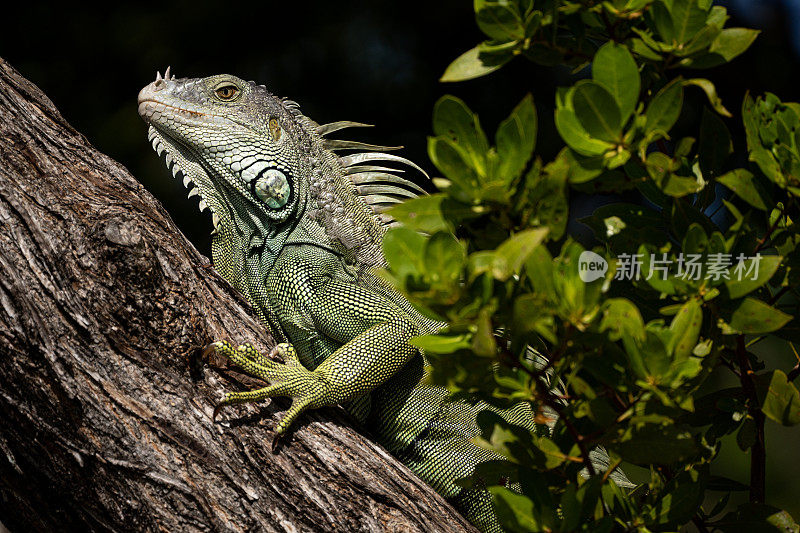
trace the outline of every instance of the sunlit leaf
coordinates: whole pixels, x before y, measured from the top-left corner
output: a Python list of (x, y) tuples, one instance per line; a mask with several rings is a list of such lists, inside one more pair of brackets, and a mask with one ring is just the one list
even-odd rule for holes
[(620, 141), (622, 123), (620, 110), (612, 95), (602, 86), (592, 81), (582, 81), (575, 86), (572, 96), (573, 109), (578, 120), (585, 130), (594, 138), (613, 143)]
[(475, 0), (474, 4), (474, 8), (476, 15), (476, 21), (480, 29), (488, 36), (493, 39), (502, 40), (520, 39), (524, 37), (524, 27), (518, 11), (513, 3), (493, 0)]
[(721, 115), (729, 118), (733, 116), (724, 106), (720, 97), (718, 96), (715, 85), (709, 80), (701, 78), (694, 78), (683, 81), (683, 84), (687, 86), (692, 85), (698, 87), (704, 91), (708, 99), (709, 103), (716, 112)]
[(697, 299), (691, 299), (684, 304), (674, 318), (669, 328), (673, 334), (671, 346), (675, 360), (687, 359), (691, 354), (697, 342), (703, 320), (703, 314), (701, 306)]
[(763, 404), (761, 408), (766, 416), (776, 422), (786, 426), (792, 426), (800, 423), (800, 392), (794, 384), (788, 381), (786, 374), (780, 370), (775, 370), (772, 374), (772, 376), (764, 396)]
[(728, 324), (733, 332), (757, 334), (771, 332), (781, 328), (791, 320), (792, 316), (785, 313), (759, 300), (747, 297), (734, 310)]
[(510, 276), (519, 272), (527, 259), (533, 251), (543, 240), (549, 231), (548, 228), (535, 228), (522, 231), (514, 235), (502, 243), (495, 251), (493, 267), (493, 275), (500, 280), (505, 280)]
[(391, 229), (385, 236), (383, 242), (383, 249), (384, 255), (391, 269), (402, 281), (408, 276), (418, 275), (424, 271), (424, 264), (422, 254), (425, 244), (425, 238), (417, 232), (407, 228), (400, 227)]
[(640, 88), (640, 79), (637, 66), (631, 54), (625, 46), (609, 41), (597, 51), (592, 66), (592, 73), (594, 81), (603, 85), (610, 92), (617, 104), (620, 112), (623, 125), (633, 112), (638, 101)]
[(504, 53), (498, 53), (492, 54), (482, 53), (482, 46), (477, 46), (465, 52), (457, 58), (448, 66), (440, 79), (443, 82), (455, 82), (468, 80), (483, 76), (495, 71), (513, 58), (513, 53), (511, 49)]
[(725, 174), (717, 178), (717, 182), (721, 183), (730, 189), (740, 198), (755, 208), (766, 211), (768, 207), (766, 193), (757, 183), (753, 174), (745, 169), (736, 169)]
[(730, 299), (735, 299), (743, 297), (767, 283), (779, 268), (783, 259), (781, 256), (759, 256), (755, 257), (746, 257), (740, 266), (737, 262), (731, 270), (731, 274), (730, 279), (725, 282)]
[(435, 103), (433, 115), (433, 130), (435, 135), (443, 137), (462, 148), (469, 159), (470, 165), (480, 175), (486, 175), (486, 156), (489, 146), (486, 136), (480, 125), (477, 115), (472, 112), (463, 101), (451, 95), (445, 95)]
[(760, 32), (759, 31), (745, 28), (731, 28), (723, 30), (716, 38), (709, 48), (708, 53), (684, 59), (680, 64), (690, 68), (703, 69), (710, 68), (727, 63), (746, 51), (755, 40)]
[(414, 337), (409, 340), (409, 344), (416, 347), (431, 353), (444, 354), (449, 354), (461, 349), (469, 349), (471, 345), (471, 341), (468, 335), (464, 334), (454, 335), (443, 335), (426, 335)]
[(523, 170), (530, 159), (536, 143), (537, 129), (537, 116), (532, 97), (529, 93), (516, 107), (507, 119), (502, 122), (498, 128), (496, 135), (496, 142), (499, 161), (498, 175), (509, 180), (519, 175)]

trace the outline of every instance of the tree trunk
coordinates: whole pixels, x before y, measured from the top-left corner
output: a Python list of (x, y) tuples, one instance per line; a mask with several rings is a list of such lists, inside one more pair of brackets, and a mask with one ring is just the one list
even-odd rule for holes
[(197, 357), (212, 340), (250, 341), (265, 350), (273, 343), (246, 303), (179, 232), (162, 207), (122, 166), (96, 150), (62, 118), (51, 102), (0, 58), (0, 411), (0, 522), (13, 531), (91, 530), (458, 531), (473, 530), (447, 503), (394, 458), (354, 430), (340, 409), (325, 409), (304, 415), (300, 426), (274, 454), (269, 449), (275, 423), (288, 404), (279, 402), (229, 408), (217, 424), (211, 420), (212, 406), (225, 390), (252, 387), (255, 383), (216, 360), (217, 369), (204, 368)]

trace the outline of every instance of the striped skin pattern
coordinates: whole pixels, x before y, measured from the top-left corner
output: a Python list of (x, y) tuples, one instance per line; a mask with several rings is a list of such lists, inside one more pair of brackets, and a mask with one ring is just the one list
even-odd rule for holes
[[(391, 219), (383, 213), (387, 206), (424, 191), (398, 174), (403, 171), (385, 167), (386, 161), (417, 167), (405, 159), (384, 152), (389, 148), (324, 138), (330, 132), (363, 124), (346, 122), (319, 125), (302, 115), (296, 103), (275, 97), (262, 87), (227, 74), (200, 79), (176, 79), (167, 73), (139, 92), (139, 113), (149, 125), (149, 139), (170, 170), (190, 188), (190, 196), (199, 195), (201, 211), (207, 208), (212, 212), (212, 257), (216, 269), (248, 298), (280, 343), (267, 358), (250, 345), (234, 346), (222, 340), (211, 346), (250, 374), (264, 379), (270, 385), (254, 391), (227, 393), (217, 407), (281, 396), (291, 397), (293, 403), (275, 430), (282, 435), (304, 410), (339, 403), (374, 434), (382, 444), (449, 500), (483, 531), (502, 531), (484, 488), (463, 489), (454, 482), (472, 474), (477, 464), (502, 458), (469, 442), (480, 433), (475, 419), (480, 410), (493, 410), (510, 422), (535, 431), (532, 409), (525, 403), (503, 412), (486, 404), (450, 401), (447, 390), (425, 383), (429, 365), (424, 354), (409, 345), (409, 338), (437, 331), (442, 325), (425, 318), (373, 272), (385, 264), (380, 244)], [(365, 150), (340, 157), (334, 150)]]

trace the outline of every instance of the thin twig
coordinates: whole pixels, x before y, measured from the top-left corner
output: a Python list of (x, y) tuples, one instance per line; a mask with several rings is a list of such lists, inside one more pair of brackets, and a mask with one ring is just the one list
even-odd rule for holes
[(756, 437), (751, 449), (750, 503), (764, 503), (765, 499), (766, 473), (766, 456), (764, 427), (765, 421), (765, 416), (760, 408), (754, 380), (754, 372), (747, 354), (743, 335), (738, 335), (736, 352), (739, 360), (740, 373), (739, 377), (743, 389), (748, 398), (748, 414), (753, 418), (756, 428)]

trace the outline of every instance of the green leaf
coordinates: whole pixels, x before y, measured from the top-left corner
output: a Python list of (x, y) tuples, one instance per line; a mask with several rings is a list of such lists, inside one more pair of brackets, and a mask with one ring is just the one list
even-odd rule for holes
[(556, 127), (563, 140), (574, 150), (578, 153), (585, 156), (594, 156), (601, 155), (614, 147), (614, 145), (594, 138), (585, 130), (578, 120), (574, 112), (571, 108), (561, 107), (555, 111), (555, 119)]
[(647, 525), (667, 526), (672, 525), (683, 525), (692, 519), (703, 501), (705, 490), (705, 471), (691, 470), (682, 471), (666, 485), (660, 496), (649, 513)]
[(700, 69), (706, 69), (727, 63), (747, 50), (757, 37), (761, 31), (744, 28), (729, 28), (721, 31), (708, 49), (708, 53), (683, 59), (680, 64), (686, 67)]
[(638, 308), (629, 300), (625, 298), (611, 298), (604, 303), (602, 319), (599, 326), (600, 332), (608, 331), (609, 339), (613, 341), (619, 340), (624, 334), (634, 339), (643, 340), (645, 336), (644, 323)]
[(525, 57), (534, 63), (539, 65), (552, 67), (558, 65), (563, 62), (564, 56), (558, 49), (554, 48), (547, 43), (539, 43), (535, 42), (527, 46), (522, 48), (522, 52)]
[(691, 223), (685, 231), (684, 234), (682, 244), (682, 251), (687, 254), (696, 254), (705, 253), (709, 244), (709, 239), (703, 227), (697, 223)]
[[(473, 166), (473, 161), (463, 148), (451, 140), (443, 137), (428, 137), (428, 153), (431, 160), (440, 172), (454, 184), (464, 197), (457, 197), (458, 200), (468, 203), (479, 194), (480, 183), (477, 173)], [(453, 196), (449, 190), (448, 194)]]
[(772, 374), (770, 382), (763, 401), (762, 410), (765, 415), (772, 420), (785, 426), (792, 426), (800, 423), (800, 392), (793, 383), (789, 382), (786, 374), (780, 370), (775, 370)]
[(492, 267), (493, 274), (496, 279), (503, 281), (509, 278), (511, 275), (519, 273), (524, 263), (536, 247), (543, 241), (549, 230), (548, 228), (534, 228), (522, 231), (510, 237), (497, 248), (494, 255), (494, 261)]
[(687, 86), (693, 85), (703, 90), (708, 98), (709, 103), (716, 112), (721, 115), (729, 118), (733, 116), (723, 105), (720, 97), (718, 96), (715, 85), (709, 80), (701, 78), (693, 78), (684, 81), (683, 84)]
[(516, 177), (522, 172), (529, 161), (536, 144), (537, 130), (537, 116), (532, 97), (529, 93), (523, 99), (506, 119), (499, 126), (496, 135), (496, 142), (499, 161), (498, 175), (508, 181)]
[[(651, 4), (649, 14), (652, 21), (652, 25), (660, 38), (666, 43), (671, 43), (674, 39), (674, 26), (671, 14), (668, 6), (671, 2), (660, 0)], [(652, 36), (648, 36), (651, 41)]]
[(493, 250), (480, 250), (469, 255), (468, 260), (469, 281), (471, 282), (480, 275), (489, 272), (491, 272), (495, 254)]
[(698, 6), (698, 0), (673, 0), (670, 2), (664, 1), (663, 3), (668, 7), (672, 21), (672, 30), (671, 35), (661, 35), (668, 41), (674, 41), (679, 44), (685, 43), (694, 38), (697, 33), (705, 27), (709, 11)]
[(742, 119), (745, 130), (748, 149), (752, 150), (757, 147), (761, 147), (758, 130), (758, 124), (759, 118), (756, 109), (756, 102), (748, 91), (744, 97), (742, 105)]
[(728, 158), (733, 151), (733, 146), (730, 133), (724, 122), (717, 116), (704, 107), (701, 121), (699, 153), (699, 164), (703, 175), (705, 179), (720, 175)]
[(722, 27), (709, 21), (705, 27), (697, 33), (693, 39), (689, 42), (675, 50), (675, 55), (679, 57), (695, 56), (705, 52), (722, 30)]
[(448, 335), (443, 334), (441, 335), (425, 335), (414, 337), (409, 340), (409, 344), (430, 353), (443, 354), (449, 354), (462, 349), (470, 349), (471, 345), (471, 340), (468, 334)]
[(539, 246), (534, 249), (525, 264), (525, 268), (527, 275), (531, 282), (537, 295), (541, 295), (552, 300), (557, 297), (553, 280), (554, 273), (552, 256), (545, 246)]
[(586, 131), (594, 138), (613, 143), (621, 142), (621, 129), (622, 125), (620, 110), (611, 94), (603, 86), (591, 81), (584, 80), (577, 84), (572, 93), (572, 103), (577, 119)]
[(525, 336), (535, 333), (552, 342), (557, 342), (554, 331), (554, 321), (552, 315), (552, 310), (547, 303), (547, 298), (545, 294), (528, 293), (522, 295), (515, 299), (513, 310), (513, 331), (515, 335), (519, 335), (520, 339)]
[(480, 77), (488, 74), (498, 69), (513, 58), (513, 48), (504, 53), (487, 54), (482, 46), (480, 45), (467, 51), (457, 58), (448, 66), (440, 79), (441, 82), (454, 82), (463, 81)]
[(646, 118), (645, 133), (649, 134), (656, 131), (669, 132), (677, 120), (681, 111), (683, 99), (683, 87), (680, 78), (672, 81), (661, 89), (655, 96), (648, 106), (646, 112)]
[(569, 207), (566, 182), (569, 170), (564, 161), (557, 159), (547, 165), (544, 171), (535, 176), (538, 170), (535, 166), (526, 176), (526, 184), (527, 194), (533, 213), (529, 225), (546, 226), (550, 229), (549, 238), (553, 240), (559, 240), (564, 233), (568, 219), (568, 211)]
[(660, 53), (649, 46), (643, 39), (633, 38), (628, 41), (629, 46), (631, 47), (631, 51), (639, 57), (651, 61), (658, 62), (662, 60)]
[(477, 327), (472, 337), (471, 348), (474, 353), (481, 357), (494, 357), (497, 352), (497, 348), (490, 314), (485, 307), (479, 313), (475, 324)]
[(472, 168), (476, 170), (479, 175), (486, 175), (486, 169), (485, 157), (489, 149), (488, 141), (480, 125), (478, 118), (462, 100), (451, 95), (445, 95), (438, 100), (434, 106), (433, 117), (433, 128), (435, 135), (446, 138), (465, 150), (470, 159)]
[(660, 152), (653, 152), (647, 156), (646, 164), (647, 169), (651, 177), (661, 191), (670, 196), (678, 198), (697, 192), (703, 188), (704, 184), (700, 182), (693, 176), (680, 176), (674, 172), (676, 166), (675, 162), (666, 155)]
[(756, 208), (764, 211), (768, 209), (767, 197), (765, 192), (755, 179), (754, 175), (746, 169), (736, 169), (725, 174), (717, 178), (717, 182), (721, 183), (731, 190), (741, 199)]
[(493, 497), (494, 510), (505, 531), (526, 533), (533, 531), (541, 531), (545, 529), (540, 513), (532, 500), (525, 496), (501, 486), (490, 486), (489, 490)]
[(464, 249), (451, 233), (447, 231), (441, 231), (434, 234), (427, 242), (425, 246), (424, 256), (425, 272), (432, 284), (453, 285), (459, 281), (462, 268), (465, 258)]
[(673, 334), (670, 345), (674, 360), (681, 360), (686, 359), (691, 355), (694, 348), (697, 343), (703, 319), (703, 312), (699, 301), (693, 298), (685, 303), (674, 318), (670, 326), (670, 330)]
[(788, 323), (793, 317), (759, 300), (747, 297), (735, 309), (732, 314), (731, 319), (728, 325), (735, 332), (757, 334), (773, 332), (779, 329)]
[(431, 195), (423, 196), (405, 201), (392, 207), (386, 212), (397, 221), (409, 228), (414, 230), (432, 234), (438, 231), (447, 231), (451, 230), (450, 226), (444, 218), (442, 206), (446, 199), (446, 195), (441, 193)]
[(730, 299), (738, 299), (766, 284), (772, 277), (780, 266), (783, 259), (783, 256), (763, 256), (759, 255), (755, 257), (746, 258), (741, 265), (737, 264), (731, 269), (730, 275), (730, 279), (725, 282)]
[(588, 182), (602, 175), (604, 170), (602, 157), (589, 157), (583, 156), (571, 149), (567, 147), (560, 152), (557, 158), (565, 161), (569, 168), (568, 180), (570, 184), (577, 185)]
[(425, 271), (422, 255), (425, 245), (425, 238), (418, 233), (408, 228), (398, 227), (387, 232), (383, 241), (383, 249), (384, 255), (393, 273), (404, 283), (408, 276), (416, 277)]
[(520, 39), (524, 38), (524, 28), (518, 12), (513, 4), (509, 2), (486, 0), (475, 0), (474, 7), (478, 27), (488, 36), (493, 39), (504, 41), (511, 39)]
[(709, 14), (707, 21), (707, 25), (714, 26), (721, 30), (727, 22), (729, 18), (727, 13), (727, 9), (723, 6), (712, 6), (711, 11)]
[(550, 439), (540, 438), (528, 429), (512, 424), (501, 417), (498, 413), (484, 409), (477, 414), (476, 422), (481, 431), (481, 436), (474, 439), (475, 444), (482, 448), (496, 452), (513, 462), (522, 465), (544, 468), (547, 463), (553, 466), (547, 468), (554, 468), (563, 462), (566, 457)]
[(594, 81), (604, 86), (610, 92), (617, 104), (620, 111), (622, 124), (624, 124), (633, 112), (639, 99), (640, 83), (640, 77), (636, 63), (626, 46), (610, 41), (599, 49), (594, 58), (592, 69), (592, 73)]

